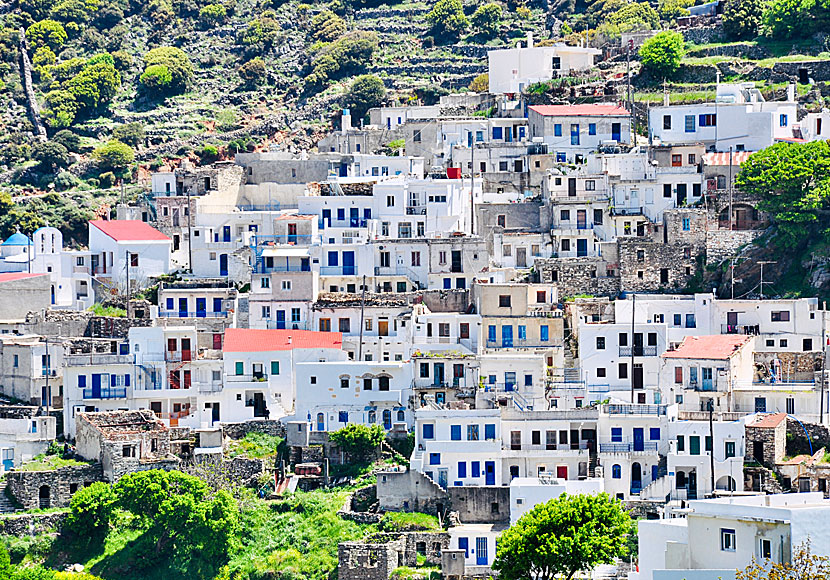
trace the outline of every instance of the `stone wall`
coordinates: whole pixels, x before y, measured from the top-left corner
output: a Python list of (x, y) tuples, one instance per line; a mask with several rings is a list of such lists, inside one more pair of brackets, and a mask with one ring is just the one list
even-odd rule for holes
[[(664, 237), (661, 241), (668, 244), (692, 245), (701, 248), (705, 246), (707, 233), (707, 213), (706, 209), (688, 208), (677, 208), (664, 211)], [(684, 229), (684, 225), (688, 225), (688, 229)]]
[(470, 302), (470, 289), (453, 289), (451, 290), (429, 290), (421, 293), (419, 299), (431, 312), (466, 312)]
[(285, 426), (278, 420), (253, 420), (239, 423), (226, 423), (222, 425), (224, 436), (230, 439), (242, 439), (248, 433), (253, 432), (286, 438)]
[[(822, 425), (812, 423), (800, 422), (788, 417), (786, 427), (787, 431), (786, 454), (793, 456), (799, 454), (809, 454), (811, 449), (811, 443), (813, 454), (823, 447), (830, 448), (830, 429)], [(808, 441), (805, 429), (811, 440)]]
[(719, 263), (730, 258), (737, 253), (738, 249), (745, 245), (750, 243), (765, 232), (763, 230), (727, 230), (715, 229), (708, 232), (706, 243), (706, 264)]
[(427, 513), (434, 515), (443, 514), (449, 508), (450, 502), (446, 491), (429, 478), (420, 472), (411, 469), (404, 471), (386, 471), (377, 473), (377, 497), (381, 511), (411, 511)]
[(764, 466), (774, 466), (777, 461), (782, 459), (786, 453), (786, 443), (787, 421), (781, 421), (777, 427), (756, 427), (749, 425), (745, 428), (746, 436), (746, 460), (752, 461), (756, 459), (754, 453), (755, 443), (761, 443), (763, 447), (762, 457)]
[(581, 257), (579, 258), (559, 258), (539, 259), (535, 261), (539, 282), (556, 284), (560, 300), (579, 294), (588, 294), (596, 296), (616, 296), (620, 290), (620, 280), (617, 276), (605, 276), (607, 263), (600, 257)]
[(403, 564), (403, 555), (405, 548), (405, 543), (402, 538), (391, 542), (343, 542), (338, 545), (338, 580), (388, 580), (395, 569)]
[(644, 238), (620, 238), (618, 242), (620, 266), (620, 285), (622, 290), (636, 292), (653, 292), (657, 290), (671, 290), (685, 287), (697, 270), (697, 257), (703, 251), (694, 246), (658, 243)]
[(508, 523), (510, 518), (510, 491), (508, 486), (462, 486), (460, 487), (448, 487), (448, 492), (453, 512), (457, 512), (461, 523)]
[(725, 37), (721, 23), (711, 25), (686, 28), (680, 30), (686, 42), (696, 44), (707, 44), (721, 42), (725, 41)]
[(266, 470), (266, 463), (265, 459), (238, 457), (226, 460), (216, 455), (209, 455), (204, 454), (195, 456), (193, 461), (182, 466), (183, 471), (200, 478), (217, 487), (225, 487), (233, 485), (254, 486), (258, 484), (258, 480)]
[(794, 80), (798, 78), (799, 73), (799, 69), (806, 69), (808, 72), (808, 77), (816, 81), (830, 81), (830, 60), (823, 60), (821, 61), (793, 62), (776, 62), (772, 68), (773, 72), (787, 75), (789, 77)]
[(27, 510), (50, 507), (68, 507), (73, 493), (79, 489), (97, 481), (104, 481), (103, 469), (99, 462), (91, 465), (73, 466), (51, 471), (12, 471), (5, 474), (9, 490), (23, 508)]
[(0, 534), (10, 536), (20, 537), (28, 535), (34, 536), (60, 528), (68, 513), (64, 512), (53, 513), (15, 514), (0, 515)]

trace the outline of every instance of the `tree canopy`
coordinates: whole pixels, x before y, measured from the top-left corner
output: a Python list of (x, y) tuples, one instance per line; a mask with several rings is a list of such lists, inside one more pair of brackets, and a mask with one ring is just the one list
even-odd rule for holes
[(500, 536), (494, 566), (502, 580), (550, 580), (560, 576), (568, 580), (578, 571), (589, 570), (600, 564), (609, 563), (627, 553), (626, 538), (632, 531), (631, 519), (618, 501), (604, 493), (599, 495), (562, 495), (543, 504), (538, 505), (524, 515)]
[(323, 10), (312, 19), (309, 34), (312, 41), (330, 42), (335, 40), (346, 32), (347, 28), (345, 21), (331, 10)]
[(752, 39), (758, 36), (760, 26), (762, 22), (766, 4), (766, 0), (728, 0), (725, 5), (722, 18), (723, 29), (729, 38), (736, 40)]
[(361, 75), (355, 79), (345, 97), (345, 104), (350, 108), (353, 118), (358, 119), (362, 119), (366, 114), (370, 108), (381, 105), (386, 94), (386, 90), (383, 81), (378, 77), (374, 75)]
[(385, 433), (382, 427), (376, 424), (371, 426), (352, 423), (330, 434), (330, 441), (335, 444), (348, 453), (353, 453), (363, 456), (367, 456), (376, 449), (381, 444), (385, 437)]
[(129, 166), (134, 160), (134, 152), (130, 146), (115, 139), (109, 141), (105, 144), (95, 149), (93, 153), (93, 157), (98, 160), (102, 168), (106, 170), (122, 170)]
[(648, 39), (641, 47), (639, 51), (639, 57), (643, 67), (659, 79), (671, 78), (677, 70), (685, 53), (684, 42), (681, 34), (673, 31), (663, 31)]
[[(145, 71), (141, 78), (142, 84), (148, 89), (162, 90), (162, 92), (177, 93), (183, 92), (188, 87), (193, 75), (193, 66), (188, 56), (180, 48), (166, 46), (153, 49), (145, 54), (144, 59)], [(161, 77), (167, 78), (169, 72), (169, 82), (158, 82), (157, 79)], [(147, 84), (152, 75), (154, 81), (153, 85)], [(145, 76), (151, 68), (155, 67), (151, 75)], [(167, 69), (167, 74), (162, 69), (156, 67), (163, 67)]]
[(502, 9), (501, 5), (495, 2), (489, 2), (479, 6), (472, 15), (471, 22), (473, 26), (479, 34), (487, 38), (495, 37), (498, 34), (502, 18)]
[(442, 40), (453, 41), (458, 39), (469, 27), (469, 21), (463, 11), (463, 5), (461, 0), (439, 0), (426, 17), (434, 35)]

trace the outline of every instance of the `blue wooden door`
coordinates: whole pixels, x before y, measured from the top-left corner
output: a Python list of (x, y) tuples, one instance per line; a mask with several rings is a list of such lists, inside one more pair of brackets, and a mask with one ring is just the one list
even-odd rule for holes
[(633, 428), (633, 451), (644, 451), (644, 428)]
[(502, 347), (506, 347), (509, 348), (513, 346), (513, 329), (512, 325), (502, 325)]
[(325, 417), (323, 413), (318, 413), (317, 416), (317, 422), (316, 420), (317, 427), (317, 431), (325, 431)]
[(323, 209), (322, 212), (322, 226), (323, 230), (326, 227), (331, 227), (331, 210), (329, 209)]
[(220, 254), (219, 259), (219, 271), (220, 269), (219, 276), (228, 276), (228, 254)]
[(464, 550), (465, 554), (465, 558), (469, 557), (469, 539), (465, 537), (459, 537), (458, 542), (458, 550)]
[(92, 398), (100, 398), (101, 394), (101, 374), (92, 374)]
[(577, 238), (577, 256), (580, 257), (587, 256), (588, 251), (587, 250), (587, 239), (581, 238)]
[(619, 142), (621, 139), (621, 123), (612, 123), (612, 127), (611, 136), (612, 140)]
[(480, 566), (486, 566), (488, 562), (487, 545), (487, 537), (477, 537), (476, 540), (476, 564)]
[(213, 310), (216, 314), (217, 313), (223, 312), (222, 302), (222, 298), (213, 298)]
[(188, 303), (187, 298), (179, 298), (178, 304), (179, 304), (178, 311), (179, 309), (179, 317), (186, 318), (188, 315)]
[(359, 227), (359, 208), (350, 208), (350, 227)]
[(286, 315), (285, 310), (276, 310), (276, 319), (277, 329), (286, 329)]
[(489, 486), (495, 485), (495, 462), (487, 461), (485, 464), (485, 484)]
[(223, 232), (222, 241), (225, 242), (230, 242), (231, 240), (231, 230), (230, 226), (225, 225), (227, 226), (223, 226)]
[(355, 258), (354, 251), (343, 251), (343, 275), (355, 275)]
[(207, 308), (206, 305), (206, 298), (196, 298), (196, 317), (206, 317)]

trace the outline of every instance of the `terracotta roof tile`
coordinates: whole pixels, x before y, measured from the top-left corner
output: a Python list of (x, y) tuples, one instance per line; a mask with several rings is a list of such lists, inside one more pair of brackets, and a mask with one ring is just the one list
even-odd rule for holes
[(539, 105), (531, 106), (530, 109), (543, 116), (627, 116), (631, 113), (624, 108), (614, 103), (599, 103), (595, 104), (567, 105)]
[(45, 276), (45, 273), (37, 273), (15, 272), (10, 272), (8, 273), (0, 273), (0, 283), (8, 282), (41, 276)]
[(264, 352), (299, 349), (310, 349), (317, 348), (342, 349), (342, 334), (338, 332), (324, 332), (300, 330), (272, 330), (229, 328), (225, 331), (223, 352)]
[(137, 220), (93, 220), (88, 223), (116, 241), (170, 241), (169, 237), (144, 222)]
[(676, 350), (665, 352), (661, 357), (668, 358), (695, 359), (728, 360), (734, 353), (751, 340), (751, 336), (739, 335), (705, 335), (703, 336), (687, 336)]
[(778, 426), (782, 421), (786, 420), (787, 414), (785, 413), (775, 413), (771, 414), (758, 415), (754, 422), (747, 425), (747, 427), (762, 428), (773, 428)]

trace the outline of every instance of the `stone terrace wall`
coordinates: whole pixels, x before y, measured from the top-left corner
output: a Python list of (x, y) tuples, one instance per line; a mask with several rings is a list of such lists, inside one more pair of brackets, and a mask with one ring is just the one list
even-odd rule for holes
[(706, 246), (706, 264), (718, 263), (735, 255), (739, 248), (750, 243), (755, 239), (764, 233), (764, 230), (723, 230), (717, 229), (708, 231)]
[(48, 504), (43, 507), (68, 507), (73, 491), (97, 481), (104, 481), (103, 469), (99, 462), (91, 465), (73, 466), (51, 471), (12, 471), (5, 474), (9, 490), (21, 505), (28, 510), (41, 508), (39, 497), (41, 488), (46, 487), (48, 492)]
[(0, 534), (19, 537), (28, 535), (34, 536), (55, 529), (59, 529), (68, 514), (64, 512), (56, 513), (18, 514), (0, 516)]
[(588, 294), (596, 296), (616, 296), (620, 290), (620, 279), (616, 277), (600, 275), (605, 272), (606, 263), (601, 257), (581, 257), (579, 258), (559, 258), (539, 259), (535, 260), (535, 267), (538, 271), (539, 282), (556, 284), (560, 300), (572, 296), (582, 294)]
[(273, 436), (286, 437), (285, 427), (281, 422), (276, 420), (258, 421), (253, 420), (239, 423), (231, 423), (223, 424), (223, 432), (224, 436), (234, 440), (243, 438), (248, 433), (253, 432), (262, 433)]
[(395, 569), (403, 563), (402, 559), (405, 543), (401, 538), (391, 542), (385, 543), (343, 542), (338, 545), (338, 580), (388, 580)]

